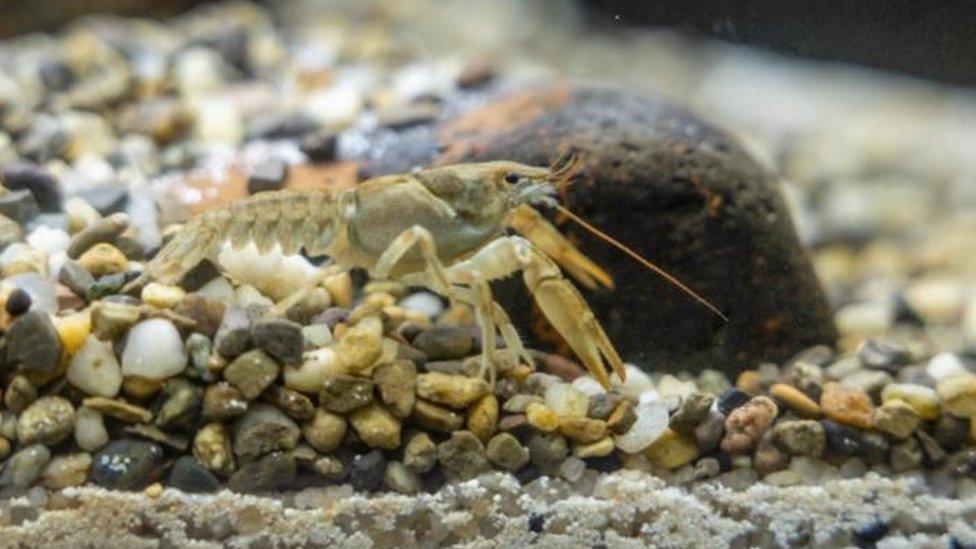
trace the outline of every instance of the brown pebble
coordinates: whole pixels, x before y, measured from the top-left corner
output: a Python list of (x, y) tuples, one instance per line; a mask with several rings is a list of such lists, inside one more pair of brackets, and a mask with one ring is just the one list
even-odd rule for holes
[(488, 440), (494, 435), (498, 428), (499, 408), (497, 397), (493, 394), (489, 394), (484, 396), (472, 405), (468, 410), (466, 416), (466, 423), (467, 429), (475, 435), (483, 444), (487, 444)]
[(607, 419), (607, 424), (611, 431), (617, 434), (625, 434), (637, 420), (637, 416), (632, 402), (628, 400), (622, 400), (616, 407)]
[(754, 370), (748, 370), (741, 373), (736, 380), (736, 387), (752, 396), (759, 395), (763, 390), (761, 381), (761, 377), (758, 371)]
[(870, 396), (862, 390), (842, 385), (836, 382), (828, 382), (825, 386), (819, 402), (825, 416), (840, 423), (844, 423), (862, 429), (871, 429), (874, 425), (874, 408)]
[(556, 354), (546, 354), (542, 361), (544, 370), (549, 373), (557, 376), (568, 382), (572, 381), (586, 373), (582, 366), (571, 360)]
[(759, 441), (765, 431), (772, 423), (778, 412), (777, 406), (770, 398), (763, 396), (757, 396), (730, 413), (725, 422), (725, 434), (721, 442), (722, 451), (732, 454), (743, 454), (751, 451)]
[(421, 428), (446, 433), (450, 433), (461, 428), (464, 422), (464, 418), (459, 414), (451, 410), (436, 405), (421, 399), (418, 399), (415, 404), (411, 418), (413, 422)]
[(822, 414), (819, 404), (801, 391), (790, 385), (782, 383), (774, 383), (769, 390), (770, 395), (774, 397), (791, 409), (799, 415), (806, 418), (819, 418)]
[(607, 433), (607, 423), (601, 420), (582, 417), (562, 417), (558, 429), (559, 433), (572, 440), (582, 443), (591, 443), (603, 439)]

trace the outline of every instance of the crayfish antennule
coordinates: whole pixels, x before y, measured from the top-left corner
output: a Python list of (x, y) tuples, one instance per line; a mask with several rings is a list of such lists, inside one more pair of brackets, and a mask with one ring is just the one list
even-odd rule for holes
[(569, 148), (561, 154), (551, 163), (549, 171), (549, 180), (559, 191), (570, 184), (575, 176), (579, 174), (583, 167), (584, 154), (576, 148)]
[(710, 310), (726, 322), (729, 322), (729, 318), (710, 302), (676, 278), (619, 241), (613, 238), (561, 205), (555, 205), (556, 209), (588, 231), (621, 251), (646, 268), (656, 273)]

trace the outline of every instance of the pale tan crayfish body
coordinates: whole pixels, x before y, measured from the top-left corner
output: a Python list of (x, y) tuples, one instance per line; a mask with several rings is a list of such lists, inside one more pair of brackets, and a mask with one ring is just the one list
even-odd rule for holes
[[(174, 283), (203, 259), (215, 260), (223, 245), (240, 248), (253, 241), (260, 253), (279, 245), (286, 255), (304, 249), (309, 256), (328, 255), (333, 265), (366, 268), (374, 279), (394, 279), (409, 285), (424, 286), (452, 300), (472, 306), (484, 340), (482, 362), (485, 373), (494, 378), (496, 333), (501, 335), (510, 350), (530, 361), (504, 310), (492, 299), (488, 282), (522, 271), (525, 284), (545, 315), (599, 382), (609, 387), (609, 369), (624, 377), (623, 363), (580, 293), (562, 274), (558, 264), (586, 287), (611, 286), (610, 276), (582, 254), (531, 206), (553, 202), (553, 185), (569, 175), (567, 165), (546, 169), (506, 161), (447, 166), (367, 180), (354, 188), (335, 192), (316, 190), (266, 192), (207, 212), (189, 221), (160, 251), (132, 287), (154, 279)], [(509, 235), (512, 228), (523, 236)]]

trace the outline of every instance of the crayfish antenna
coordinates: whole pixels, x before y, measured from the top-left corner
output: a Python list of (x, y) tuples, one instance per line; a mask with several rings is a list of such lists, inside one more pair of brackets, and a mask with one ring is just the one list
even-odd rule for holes
[(557, 204), (555, 208), (579, 225), (602, 240), (615, 247), (646, 268), (654, 272), (707, 308), (726, 322), (730, 319), (714, 305), (675, 277), (642, 256), (624, 244), (600, 230), (563, 206)]

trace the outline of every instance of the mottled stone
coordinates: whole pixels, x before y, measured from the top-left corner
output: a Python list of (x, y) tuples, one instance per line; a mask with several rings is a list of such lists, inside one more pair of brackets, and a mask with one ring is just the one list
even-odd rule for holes
[(214, 422), (206, 425), (199, 430), (194, 438), (192, 449), (193, 456), (206, 468), (216, 473), (225, 475), (231, 473), (235, 467), (230, 432), (224, 424)]
[(336, 449), (342, 441), (347, 429), (347, 424), (344, 418), (320, 408), (314, 410), (314, 416), (307, 422), (302, 425), (302, 433), (306, 441), (317, 451), (327, 453)]
[(373, 451), (355, 457), (350, 465), (349, 474), (349, 482), (356, 491), (369, 492), (378, 489), (382, 484), (386, 469), (387, 462), (382, 452), (378, 450)]
[(300, 392), (284, 387), (273, 384), (262, 393), (263, 400), (273, 405), (295, 420), (304, 421), (312, 418), (315, 413), (315, 406), (311, 399)]
[(453, 375), (438, 373), (424, 373), (417, 376), (416, 386), (418, 396), (436, 403), (443, 404), (458, 409), (465, 409), (478, 399), (489, 392), (489, 386), (485, 380), (459, 375)]
[(206, 387), (203, 397), (203, 412), (205, 417), (216, 420), (227, 420), (241, 415), (247, 410), (248, 402), (237, 388), (226, 382), (219, 382)]
[(343, 374), (327, 378), (319, 395), (319, 402), (327, 410), (337, 413), (346, 414), (367, 405), (373, 401), (373, 394), (374, 382), (370, 379), (357, 376)]
[(763, 433), (772, 423), (778, 412), (777, 406), (769, 397), (759, 396), (753, 398), (747, 403), (731, 412), (725, 422), (725, 435), (721, 443), (722, 450), (732, 454), (740, 454), (749, 452), (755, 447)]
[(471, 353), (474, 344), (474, 340), (470, 331), (464, 327), (456, 326), (437, 326), (423, 331), (412, 340), (412, 345), (422, 352), (431, 360), (462, 358)]
[(404, 449), (403, 456), (403, 460), (404, 466), (413, 472), (419, 474), (424, 474), (428, 472), (436, 465), (437, 459), (437, 446), (427, 433), (419, 432), (412, 435), (409, 439)]
[(92, 466), (92, 480), (103, 487), (120, 490), (131, 490), (140, 489), (151, 482), (156, 469), (161, 463), (163, 458), (163, 450), (159, 445), (149, 441), (119, 440), (111, 442), (95, 455)]
[(191, 456), (183, 456), (175, 461), (167, 479), (167, 485), (187, 493), (208, 493), (215, 492), (220, 486), (220, 480), (197, 460)]
[(497, 430), (499, 415), (499, 407), (497, 398), (493, 394), (489, 394), (482, 397), (469, 408), (466, 415), (466, 424), (467, 430), (473, 433), (483, 444), (488, 442), (491, 437)]
[(273, 491), (291, 482), (295, 477), (297, 470), (295, 459), (286, 453), (275, 452), (244, 465), (228, 479), (227, 486), (231, 491), (241, 493), (259, 493)]
[(0, 479), (0, 488), (9, 486), (23, 488), (29, 487), (39, 477), (51, 458), (51, 453), (44, 445), (36, 444), (21, 449), (12, 455), (4, 464)]
[(644, 455), (656, 466), (671, 470), (681, 467), (691, 462), (699, 456), (699, 449), (693, 439), (669, 428), (644, 451)]
[(75, 410), (69, 400), (56, 396), (45, 396), (35, 401), (22, 412), (18, 420), (17, 429), (17, 438), (22, 444), (27, 445), (38, 443), (49, 445), (56, 444), (69, 436), (72, 432), (74, 424)]
[(18, 317), (8, 329), (6, 335), (6, 364), (18, 367), (26, 376), (49, 376), (55, 372), (61, 357), (62, 345), (56, 330), (47, 313), (34, 309)]
[(822, 456), (826, 448), (826, 435), (822, 424), (813, 420), (800, 420), (798, 421), (782, 421), (774, 426), (772, 430), (773, 440), (782, 451), (792, 455), (816, 457)]
[(707, 417), (712, 405), (715, 400), (715, 396), (711, 394), (698, 392), (694, 392), (683, 399), (679, 407), (671, 417), (670, 422), (670, 428), (678, 433), (687, 434), (692, 434), (696, 426)]
[(900, 400), (892, 400), (884, 403), (876, 409), (874, 421), (876, 428), (896, 439), (904, 439), (911, 435), (919, 426), (920, 419), (910, 405)]
[(490, 462), (502, 469), (512, 472), (520, 470), (529, 462), (530, 456), (529, 450), (521, 444), (517, 438), (510, 433), (504, 432), (497, 434), (489, 440), (486, 449), (486, 455)]
[(203, 389), (183, 378), (172, 378), (165, 383), (162, 390), (162, 402), (155, 415), (155, 424), (162, 429), (168, 429), (183, 426), (188, 426), (196, 417), (200, 408), (203, 397)]
[(848, 424), (863, 429), (869, 429), (873, 427), (874, 409), (870, 396), (862, 390), (845, 386), (835, 382), (825, 384), (820, 403), (825, 416), (835, 421)]
[(372, 403), (364, 407), (358, 409), (349, 416), (350, 423), (364, 443), (373, 448), (394, 449), (400, 445), (401, 435), (401, 426), (399, 421), (379, 403)]
[(301, 434), (299, 426), (278, 409), (263, 403), (254, 403), (248, 410), (234, 425), (233, 448), (235, 455), (246, 460), (256, 458), (262, 455), (277, 451), (294, 449)]
[(412, 362), (404, 360), (398, 360), (391, 363), (377, 367), (373, 374), (373, 380), (379, 392), (381, 402), (397, 417), (402, 419), (407, 417), (411, 414), (416, 398), (416, 367)]
[(422, 428), (438, 432), (449, 433), (460, 429), (464, 422), (464, 417), (453, 411), (431, 403), (421, 399), (418, 399), (415, 404), (411, 419), (416, 424)]
[(251, 330), (251, 338), (253, 345), (261, 348), (277, 361), (283, 364), (297, 364), (301, 362), (304, 343), (304, 339), (301, 332), (301, 325), (285, 319), (269, 318), (255, 321)]
[(88, 408), (97, 411), (114, 418), (127, 422), (150, 423), (153, 418), (153, 414), (145, 408), (117, 399), (111, 399), (97, 396), (84, 399), (83, 405)]
[(254, 349), (239, 356), (222, 371), (223, 378), (236, 387), (244, 398), (252, 400), (262, 393), (277, 377), (280, 369), (277, 363), (263, 351), (259, 349)]
[(438, 445), (438, 460), (448, 477), (461, 480), (472, 478), (490, 469), (485, 453), (484, 446), (473, 433), (466, 431), (457, 431), (446, 441)]

